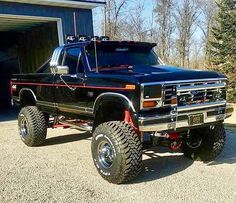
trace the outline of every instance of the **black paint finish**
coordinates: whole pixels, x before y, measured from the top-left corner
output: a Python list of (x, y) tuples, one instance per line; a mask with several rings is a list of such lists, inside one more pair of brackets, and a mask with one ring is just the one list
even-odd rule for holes
[[(225, 77), (215, 72), (205, 71), (198, 71), (162, 65), (151, 66), (141, 65), (135, 65), (131, 68), (124, 68), (124, 67), (116, 69), (102, 70), (98, 73), (89, 70), (89, 66), (85, 49), (82, 49), (81, 58), (85, 69), (84, 73), (63, 75), (47, 73), (48, 74), (40, 73), (43, 69), (34, 74), (20, 75), (15, 75), (13, 79), (13, 84), (17, 86), (13, 96), (17, 97), (21, 96), (19, 91), (23, 88), (33, 91), (37, 99), (39, 107), (50, 113), (57, 114), (68, 114), (78, 116), (78, 115), (92, 117), (96, 115), (95, 101), (103, 101), (97, 98), (105, 93), (111, 94), (103, 99), (109, 102), (123, 102), (133, 114), (134, 117), (144, 113), (140, 111), (140, 97), (141, 93), (140, 86), (141, 83), (160, 82), (199, 79), (220, 78)], [(87, 45), (89, 43), (78, 43), (78, 44), (65, 45), (65, 50), (71, 47), (82, 47)], [(126, 98), (132, 102), (134, 109), (132, 107), (125, 98)], [(158, 111), (168, 111), (171, 109), (160, 109)], [(112, 94), (120, 94), (120, 97), (110, 95)], [(157, 96), (160, 96), (160, 89)], [(110, 45), (107, 41), (106, 45)], [(137, 118), (134, 122), (137, 123)], [(154, 94), (153, 90), (150, 91)], [(160, 88), (162, 86), (156, 86)]]

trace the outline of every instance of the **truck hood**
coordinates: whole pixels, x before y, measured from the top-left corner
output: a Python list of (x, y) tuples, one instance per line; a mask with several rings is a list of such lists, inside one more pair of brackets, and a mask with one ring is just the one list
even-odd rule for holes
[(127, 67), (119, 68), (113, 68), (104, 70), (100, 70), (101, 75), (106, 76), (110, 78), (118, 79), (122, 79), (128, 81), (132, 80), (132, 82), (146, 83), (147, 82), (156, 82), (171, 81), (184, 80), (201, 79), (216, 78), (220, 78), (224, 77), (224, 76), (212, 71), (205, 71), (193, 70), (189, 69), (163, 65), (160, 65), (156, 66), (135, 66), (132, 68), (125, 68)]

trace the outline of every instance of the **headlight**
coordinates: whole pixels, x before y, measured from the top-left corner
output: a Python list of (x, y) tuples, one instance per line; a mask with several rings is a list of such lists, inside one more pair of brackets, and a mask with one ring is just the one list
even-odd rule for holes
[(163, 89), (161, 84), (144, 84), (146, 85), (141, 85), (141, 105), (140, 103), (141, 109), (144, 109), (157, 108), (162, 106), (162, 103)]

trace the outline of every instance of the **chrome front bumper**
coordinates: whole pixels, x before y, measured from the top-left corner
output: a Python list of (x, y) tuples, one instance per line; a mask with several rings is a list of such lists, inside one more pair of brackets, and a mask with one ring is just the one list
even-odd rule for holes
[[(167, 115), (158, 115), (146, 117), (139, 117), (139, 128), (141, 132), (158, 132), (170, 130), (177, 130), (185, 128), (189, 128), (203, 125), (221, 121), (231, 116), (234, 110), (232, 105), (227, 104), (227, 106), (224, 102), (224, 104), (216, 106), (205, 107), (204, 109), (200, 109), (196, 108), (193, 112), (193, 109), (189, 110), (188, 109), (177, 111)], [(204, 123), (202, 123), (198, 125), (190, 125), (189, 118), (190, 115), (194, 115), (196, 114), (203, 114), (204, 118)]]

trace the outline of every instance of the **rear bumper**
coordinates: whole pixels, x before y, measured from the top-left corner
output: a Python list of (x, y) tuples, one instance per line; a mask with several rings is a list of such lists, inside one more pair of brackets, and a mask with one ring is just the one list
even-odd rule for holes
[[(224, 103), (220, 106), (201, 109), (197, 109), (189, 111), (188, 110), (184, 111), (183, 110), (175, 112), (172, 112), (172, 114), (164, 115), (158, 115), (146, 117), (139, 117), (139, 128), (141, 132), (158, 132), (170, 130), (178, 130), (186, 128), (190, 128), (194, 127), (222, 121), (227, 118), (231, 116), (234, 110), (232, 106)], [(189, 118), (190, 115), (194, 115), (195, 114), (203, 114), (204, 118), (204, 122), (198, 125), (190, 125)]]

